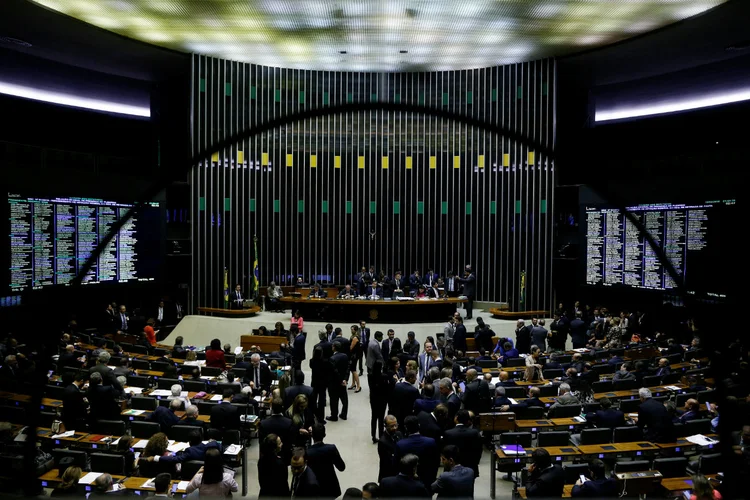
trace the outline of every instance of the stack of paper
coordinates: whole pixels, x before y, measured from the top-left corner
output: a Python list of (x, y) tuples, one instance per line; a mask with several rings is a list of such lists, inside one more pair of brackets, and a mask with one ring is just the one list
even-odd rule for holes
[(137, 395), (142, 394), (143, 390), (143, 388), (137, 387), (124, 387), (124, 392), (128, 394), (132, 394)]
[(210, 399), (212, 401), (221, 401), (223, 398), (224, 397), (220, 394), (215, 394), (217, 395), (213, 395)]
[(149, 479), (141, 485), (141, 488), (147, 489), (151, 489), (155, 488), (154, 481), (155, 478), (150, 478), (152, 479)]
[(58, 439), (62, 438), (71, 437), (75, 435), (75, 430), (71, 430), (58, 434), (52, 436), (53, 439)]
[(148, 440), (144, 439), (142, 439), (140, 440), (134, 444), (132, 446), (133, 449), (145, 449), (146, 446), (148, 442)]
[(516, 405), (518, 404), (516, 400), (512, 398), (508, 398), (508, 400), (512, 403), (510, 404)]
[(200, 379), (205, 380), (212, 380), (216, 377), (212, 376), (200, 376)]
[(242, 346), (237, 346), (234, 350), (235, 355), (238, 355), (242, 353)]
[(125, 415), (132, 415), (136, 416), (144, 414), (147, 411), (145, 410), (131, 409), (124, 412)]
[(260, 402), (262, 401), (262, 397), (260, 396), (256, 396), (255, 395), (254, 400)]
[(681, 390), (679, 387), (671, 385), (667, 386), (664, 386), (665, 389), (672, 391), (677, 391)]
[(172, 444), (166, 449), (171, 452), (176, 453), (190, 447), (189, 443), (179, 442), (177, 443)]
[(104, 473), (90, 472), (85, 475), (79, 479), (78, 483), (80, 484), (84, 484), (88, 485), (93, 483), (97, 478), (103, 474)]
[(180, 491), (185, 491), (189, 484), (189, 481), (180, 481), (177, 486), (177, 490)]
[(157, 389), (152, 391), (150, 395), (155, 396), (171, 396), (172, 394), (170, 390), (162, 389)]
[(224, 454), (229, 455), (238, 455), (242, 448), (240, 445), (236, 444), (232, 444), (225, 450)]
[(690, 442), (696, 444), (700, 446), (706, 446), (718, 443), (718, 441), (712, 439), (700, 434), (689, 436), (684, 439)]

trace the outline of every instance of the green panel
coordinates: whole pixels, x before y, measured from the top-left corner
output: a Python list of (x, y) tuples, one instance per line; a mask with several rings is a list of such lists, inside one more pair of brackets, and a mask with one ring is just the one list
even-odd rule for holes
[(418, 104), (420, 105), (424, 105), (425, 103), (425, 94), (424, 92), (420, 92), (418, 96)]
[(497, 92), (497, 89), (492, 89), (491, 96), (491, 101), (496, 103), (498, 94)]
[(305, 91), (299, 91), (298, 98), (299, 105), (300, 104), (304, 104), (305, 102)]
[(370, 97), (372, 103), (373, 102), (377, 102), (378, 100), (378, 95), (376, 93), (372, 93)]
[(441, 204), (441, 214), (444, 215), (448, 214), (448, 202), (446, 201), (442, 201)]
[(255, 86), (251, 86), (250, 93), (250, 95), (251, 99), (255, 99), (257, 95), (257, 87)]
[(495, 215), (497, 212), (497, 202), (495, 201), (491, 201), (490, 204), (490, 213), (491, 215)]
[(256, 199), (252, 198), (250, 200), (249, 208), (250, 212), (255, 212), (256, 210)]
[(329, 205), (327, 200), (323, 200), (321, 206), (322, 213), (328, 213), (329, 211)]
[(274, 101), (276, 102), (280, 102), (281, 100), (281, 90), (279, 89), (275, 89), (274, 92)]
[(227, 96), (231, 96), (232, 94), (232, 86), (230, 82), (226, 82), (225, 85), (225, 95)]
[(202, 79), (199, 79), (199, 91), (201, 92), (205, 92), (206, 90), (206, 81), (204, 78), (200, 78)]
[(330, 101), (328, 92), (324, 92), (323, 95), (323, 103), (324, 105), (328, 105)]
[(473, 91), (467, 91), (466, 96), (466, 100), (467, 104), (473, 104)]
[(273, 209), (274, 213), (279, 213), (280, 211), (280, 200), (276, 199), (273, 203)]
[(205, 197), (200, 197), (199, 200), (199, 210), (201, 211), (205, 210), (206, 206), (206, 201)]
[(304, 207), (305, 203), (304, 200), (298, 200), (298, 205), (297, 207), (298, 213), (303, 213), (304, 211)]
[(424, 214), (424, 202), (420, 201), (418, 201), (417, 204), (417, 214)]
[(542, 86), (542, 94), (543, 96), (547, 96), (548, 94), (548, 84), (546, 81)]
[(443, 93), (442, 96), (442, 104), (444, 105), (448, 105), (449, 103), (449, 94), (447, 93)]
[(540, 213), (547, 213), (547, 201), (546, 199), (542, 199), (540, 202)]
[(394, 95), (394, 102), (396, 103), (400, 103), (401, 101), (401, 94), (398, 94), (398, 93)]
[(471, 215), (472, 213), (472, 202), (466, 202), (466, 215)]
[(516, 200), (515, 205), (515, 212), (516, 214), (520, 214), (521, 212), (521, 200)]
[(375, 201), (370, 201), (369, 209), (370, 213), (371, 214), (375, 214), (377, 210), (377, 202)]
[(351, 93), (347, 93), (347, 98), (346, 96), (347, 102), (348, 103), (352, 103), (353, 101), (353, 94)]
[(523, 98), (523, 87), (519, 86), (517, 88), (517, 98), (519, 99)]
[(398, 201), (394, 201), (393, 204), (393, 213), (396, 214), (400, 214), (400, 202)]
[(231, 209), (231, 199), (229, 198), (224, 198), (224, 210), (226, 211), (230, 211)]
[(345, 209), (345, 213), (348, 214), (352, 214), (352, 201), (346, 201)]

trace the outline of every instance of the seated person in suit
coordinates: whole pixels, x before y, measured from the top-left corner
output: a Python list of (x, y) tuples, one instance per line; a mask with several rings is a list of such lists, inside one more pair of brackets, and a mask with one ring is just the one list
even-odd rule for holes
[(130, 493), (125, 489), (115, 490), (112, 475), (105, 473), (94, 479), (94, 485), (95, 489), (89, 494), (89, 498), (119, 496), (124, 496)]
[(683, 424), (689, 421), (698, 419), (701, 417), (700, 412), (700, 405), (696, 399), (690, 398), (685, 403), (684, 412), (676, 420), (676, 421)]
[(558, 360), (558, 353), (551, 353), (548, 360), (544, 366), (544, 370), (563, 369), (562, 364)]
[(510, 341), (506, 341), (503, 346), (502, 349), (503, 354), (496, 356), (498, 361), (500, 365), (504, 366), (508, 366), (508, 361), (511, 359), (519, 358), (519, 354), (518, 350), (514, 348), (512, 343)]
[(438, 281), (434, 281), (431, 286), (426, 289), (426, 296), (430, 298), (436, 298), (434, 299), (440, 298), (440, 293)]
[(623, 380), (636, 380), (636, 377), (634, 373), (630, 372), (630, 369), (632, 365), (628, 362), (621, 365), (619, 370), (614, 374), (613, 378), (613, 382)]
[(315, 282), (315, 284), (310, 292), (308, 296), (308, 298), (326, 298), (327, 296), (327, 292), (321, 288), (319, 284)]
[(240, 414), (238, 408), (230, 403), (235, 392), (230, 389), (226, 389), (223, 394), (223, 400), (211, 409), (210, 422), (212, 428), (224, 430), (229, 430), (240, 429)]
[(657, 369), (655, 375), (663, 378), (671, 373), (671, 369), (669, 364), (669, 360), (666, 358), (660, 358), (658, 364)]
[(667, 341), (667, 348), (665, 353), (667, 356), (675, 354), (680, 354), (680, 355), (684, 354), (684, 350), (682, 346), (673, 338), (669, 338)]
[(641, 402), (638, 413), (637, 422), (638, 427), (642, 429), (646, 441), (657, 443), (667, 443), (675, 441), (675, 431), (671, 416), (668, 411), (662, 403), (653, 399), (651, 391), (647, 388), (638, 389)]
[(616, 353), (617, 352), (613, 352), (611, 353), (610, 354), (610, 359), (608, 360), (608, 364), (618, 366), (616, 365), (621, 365), (623, 362), (622, 358), (619, 357)]
[(563, 470), (559, 465), (553, 464), (550, 454), (545, 448), (536, 448), (531, 455), (531, 464), (527, 469), (529, 473), (526, 485), (526, 492), (527, 498), (558, 498), (562, 497), (564, 487), (565, 477)]
[(173, 349), (170, 357), (181, 359), (185, 359), (187, 351), (183, 346), (183, 336), (179, 336), (175, 338)]
[[(617, 427), (621, 427), (626, 425), (624, 413), (618, 409), (612, 408), (612, 403), (610, 399), (606, 397), (599, 399), (601, 410), (597, 410), (591, 417), (591, 418), (598, 428), (608, 428), (613, 429)], [(587, 420), (589, 419), (589, 415), (586, 416)]]
[(431, 493), (438, 493), (438, 499), (445, 498), (474, 498), (474, 491), (475, 475), (474, 470), (459, 463), (460, 454), (458, 446), (454, 445), (446, 445), (441, 452), (441, 462), (444, 468), (444, 471), (431, 486)]
[(151, 456), (144, 459), (144, 460), (157, 462), (161, 461), (166, 462), (180, 463), (192, 460), (203, 461), (208, 449), (215, 448), (221, 452), (221, 445), (216, 441), (211, 440), (204, 444), (201, 430), (195, 429), (190, 431), (189, 436), (189, 441), (190, 447), (183, 450), (172, 455), (156, 456)]
[(354, 298), (358, 296), (357, 292), (350, 284), (346, 284), (344, 288), (339, 292), (338, 297), (339, 298)]
[(499, 385), (501, 385), (505, 387), (513, 387), (517, 385), (514, 380), (511, 380), (508, 372), (502, 371), (499, 374)]
[(383, 290), (381, 286), (376, 282), (378, 281), (374, 281), (368, 286), (367, 286), (365, 295), (371, 299), (378, 299), (383, 297)]
[(495, 395), (493, 403), (493, 407), (502, 411), (508, 411), (512, 403), (506, 396), (506, 391), (504, 386), (500, 385), (495, 387)]
[(179, 422), (179, 425), (189, 425), (202, 428), (204, 427), (204, 423), (198, 419), (199, 415), (199, 410), (197, 406), (193, 405), (188, 405), (185, 410), (185, 415), (184, 419)]
[(589, 472), (584, 481), (577, 480), (571, 492), (571, 497), (592, 498), (597, 498), (618, 497), (618, 487), (616, 478), (606, 478), (605, 465), (600, 459), (593, 459), (589, 464)]
[(179, 423), (180, 419), (175, 413), (175, 411), (180, 411), (183, 403), (181, 399), (172, 399), (169, 404), (169, 408), (161, 406), (157, 407), (151, 415), (148, 421), (159, 423), (161, 432), (168, 433), (171, 427)]
[(417, 476), (417, 471), (419, 464), (419, 457), (415, 454), (410, 453), (404, 455), (398, 463), (398, 475), (383, 477), (380, 482), (379, 494), (378, 498), (432, 498), (424, 484)]
[(554, 418), (555, 411), (557, 407), (563, 406), (576, 405), (580, 405), (580, 402), (576, 396), (571, 393), (571, 386), (567, 383), (561, 383), (558, 389), (558, 396), (555, 403), (550, 407), (548, 417), (550, 418)]

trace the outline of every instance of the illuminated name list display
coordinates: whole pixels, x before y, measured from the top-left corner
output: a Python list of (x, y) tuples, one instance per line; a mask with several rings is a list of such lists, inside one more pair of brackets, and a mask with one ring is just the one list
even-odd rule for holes
[[(124, 215), (133, 205), (94, 199), (68, 198), (43, 199), (8, 196), (10, 249), (10, 290), (37, 289), (55, 285), (69, 285), (116, 221)], [(153, 227), (158, 218), (158, 203), (153, 203), (143, 208), (121, 228), (98, 257), (84, 279), (84, 284), (142, 281), (154, 281), (155, 275), (153, 241), (144, 242), (158, 234), (158, 228)]]
[[(693, 288), (711, 287), (710, 274), (721, 258), (721, 223), (718, 219), (724, 218), (727, 209), (735, 205), (734, 199), (695, 205), (678, 205), (666, 204), (633, 206), (627, 208), (652, 237), (687, 286)], [(586, 257), (586, 284), (612, 286), (619, 285), (660, 290), (672, 289), (677, 286), (646, 239), (639, 231), (636, 225), (619, 209), (599, 206), (586, 206), (585, 211)]]

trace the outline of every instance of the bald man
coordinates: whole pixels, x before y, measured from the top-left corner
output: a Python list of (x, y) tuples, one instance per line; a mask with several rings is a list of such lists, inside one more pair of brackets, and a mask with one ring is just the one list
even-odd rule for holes
[(392, 415), (387, 415), (384, 421), (385, 425), (385, 429), (378, 442), (379, 468), (378, 483), (385, 477), (394, 476), (398, 474), (398, 470), (394, 463), (395, 456), (397, 452), (397, 447), (396, 443), (404, 437), (398, 430), (398, 423), (396, 417)]

